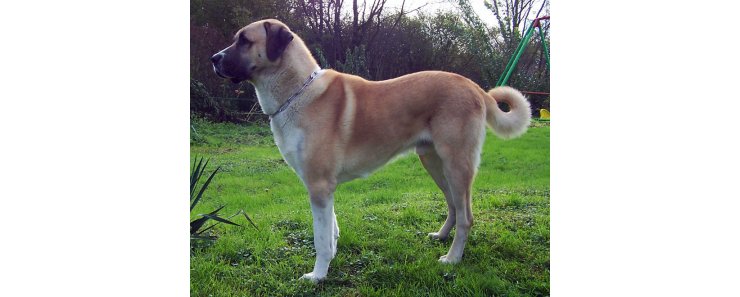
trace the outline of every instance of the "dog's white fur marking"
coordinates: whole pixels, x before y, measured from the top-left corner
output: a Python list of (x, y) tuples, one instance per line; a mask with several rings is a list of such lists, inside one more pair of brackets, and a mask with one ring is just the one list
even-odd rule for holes
[(305, 178), (302, 166), (304, 160), (302, 159), (305, 139), (305, 134), (302, 129), (286, 118), (280, 118), (280, 120), (272, 120), (270, 123), (272, 133), (273, 133), (276, 144), (281, 154), (290, 167), (294, 170), (301, 180), (305, 183)]
[(332, 248), (333, 246), (332, 254), (332, 258), (334, 258), (336, 254), (337, 250), (337, 247), (338, 239), (340, 236), (340, 232), (337, 221), (335, 212), (333, 211), (332, 210), (333, 220), (333, 243)]
[(523, 134), (528, 128), (531, 118), (531, 109), (530, 104), (524, 95), (516, 89), (506, 86), (501, 86), (490, 90), (488, 93), (498, 101), (506, 102), (510, 107), (510, 112), (504, 112), (500, 109), (491, 107), (487, 108), (487, 121), (489, 122), (494, 134), (504, 139), (509, 139), (517, 137)]
[(342, 136), (345, 140), (350, 138), (354, 122), (355, 109), (356, 103), (356, 99), (354, 93), (352, 89), (349, 85), (345, 85), (344, 90), (346, 98), (345, 104), (346, 104), (341, 117), (341, 122)]

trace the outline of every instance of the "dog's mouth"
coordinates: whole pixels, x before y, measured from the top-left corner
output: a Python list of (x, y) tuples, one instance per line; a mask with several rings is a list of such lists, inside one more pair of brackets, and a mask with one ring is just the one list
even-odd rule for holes
[(224, 75), (214, 64), (213, 69), (215, 73), (218, 76), (225, 79), (229, 79), (232, 83), (236, 84), (241, 82), (245, 80), (246, 79), (243, 79), (235, 77), (231, 77)]
[(228, 77), (221, 73), (221, 70), (220, 72), (218, 68), (215, 64), (213, 65), (212, 65), (214, 73), (218, 76), (225, 79), (230, 77)]

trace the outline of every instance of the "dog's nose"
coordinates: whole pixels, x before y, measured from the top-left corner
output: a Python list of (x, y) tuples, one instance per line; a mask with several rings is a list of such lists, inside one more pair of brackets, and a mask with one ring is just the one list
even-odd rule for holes
[(218, 53), (214, 55), (210, 59), (213, 64), (217, 64), (223, 57), (223, 55), (222, 53)]

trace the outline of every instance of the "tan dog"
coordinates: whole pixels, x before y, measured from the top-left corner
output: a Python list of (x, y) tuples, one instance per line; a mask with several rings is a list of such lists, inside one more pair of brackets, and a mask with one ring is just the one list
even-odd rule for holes
[[(473, 222), (471, 207), (471, 187), (479, 162), (481, 148), (484, 141), (486, 122), (501, 138), (513, 138), (525, 132), (529, 124), (531, 113), (528, 101), (517, 91), (508, 87), (494, 88), (487, 93), (471, 80), (456, 74), (437, 71), (420, 72), (384, 81), (368, 81), (363, 78), (330, 70), (321, 70), (302, 40), (280, 21), (270, 19), (252, 23), (237, 32), (234, 43), (212, 57), (215, 73), (236, 82), (247, 80), (254, 85), (263, 111), (271, 117), (270, 125), (277, 145), (286, 162), (293, 168), (308, 190), (312, 212), (316, 259), (313, 271), (301, 277), (316, 282), (326, 277), (331, 259), (335, 256), (339, 230), (333, 207), (333, 194), (338, 184), (367, 175), (401, 153), (415, 148), (423, 165), (445, 196), (448, 208), (447, 219), (438, 232), (428, 234), (433, 238), (445, 240), (454, 226), (458, 229), (449, 252), (438, 260), (443, 263), (456, 263), (461, 260), (465, 243)], [(497, 107), (496, 99), (508, 103), (511, 108), (510, 112), (504, 112)]]

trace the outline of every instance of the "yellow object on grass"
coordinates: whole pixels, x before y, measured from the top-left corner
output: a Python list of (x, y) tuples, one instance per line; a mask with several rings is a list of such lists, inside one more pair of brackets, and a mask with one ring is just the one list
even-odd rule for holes
[(550, 114), (548, 110), (544, 109), (540, 109), (540, 118), (543, 119), (550, 119)]

